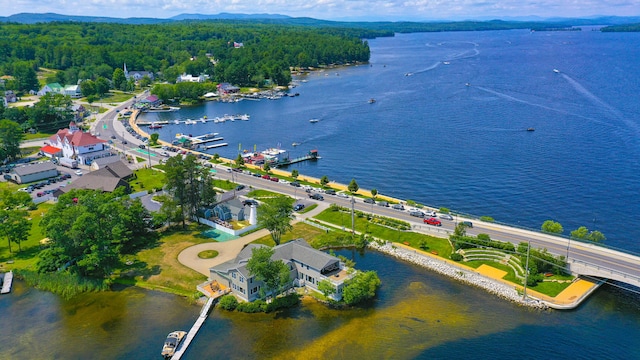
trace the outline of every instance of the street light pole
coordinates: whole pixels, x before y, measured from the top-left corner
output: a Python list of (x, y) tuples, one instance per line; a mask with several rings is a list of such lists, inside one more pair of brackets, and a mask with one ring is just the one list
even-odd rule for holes
[(354, 211), (355, 201), (354, 196), (352, 193), (351, 204), (351, 214), (352, 230), (352, 234), (355, 234), (355, 224)]

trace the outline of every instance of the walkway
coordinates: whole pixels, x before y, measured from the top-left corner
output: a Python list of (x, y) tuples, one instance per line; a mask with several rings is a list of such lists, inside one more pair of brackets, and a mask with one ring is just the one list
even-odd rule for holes
[[(262, 237), (269, 235), (269, 230), (263, 229), (237, 239), (224, 242), (212, 242), (195, 245), (185, 249), (178, 256), (178, 261), (182, 264), (208, 277), (210, 274), (209, 269), (212, 267), (233, 259), (237, 256), (240, 251), (248, 244)], [(316, 208), (307, 213), (298, 215), (294, 223), (316, 215), (325, 209), (328, 208), (329, 204), (320, 202)], [(207, 250), (216, 250), (219, 254), (215, 258), (209, 259), (202, 259), (198, 257), (199, 253)]]

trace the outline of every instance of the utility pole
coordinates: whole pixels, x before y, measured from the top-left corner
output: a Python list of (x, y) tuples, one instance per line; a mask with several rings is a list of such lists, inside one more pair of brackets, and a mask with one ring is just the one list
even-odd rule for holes
[(528, 264), (529, 266), (530, 248), (530, 239), (528, 242), (527, 254), (525, 270), (525, 279), (524, 283), (523, 300), (526, 300), (526, 294), (527, 286), (529, 270)]

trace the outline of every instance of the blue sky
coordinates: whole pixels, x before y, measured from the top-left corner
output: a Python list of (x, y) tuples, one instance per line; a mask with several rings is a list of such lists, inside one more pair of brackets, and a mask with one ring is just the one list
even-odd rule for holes
[(253, 14), (260, 13), (281, 14), (296, 17), (309, 17), (332, 20), (422, 20), (445, 19), (455, 20), (517, 17), (528, 16), (551, 17), (582, 17), (598, 15), (640, 16), (640, 0), (0, 0), (0, 17), (23, 12), (41, 13), (52, 12), (61, 14), (120, 17), (146, 17), (167, 18), (183, 13), (216, 14), (222, 12)]

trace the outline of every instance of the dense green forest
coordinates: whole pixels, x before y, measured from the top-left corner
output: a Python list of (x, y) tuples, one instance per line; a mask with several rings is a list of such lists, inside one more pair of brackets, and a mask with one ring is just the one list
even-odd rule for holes
[(602, 32), (640, 32), (640, 23), (635, 24), (622, 25), (608, 26), (601, 29)]
[[(183, 22), (167, 24), (141, 25), (61, 22), (42, 24), (0, 24), (0, 75), (12, 75), (16, 77), (16, 90), (24, 91), (33, 90), (33, 71), (41, 67), (59, 70), (56, 80), (63, 84), (76, 84), (79, 79), (113, 78), (115, 68), (121, 68), (125, 62), (129, 70), (141, 70), (161, 73), (166, 80), (172, 81), (183, 72), (194, 74), (206, 73), (216, 82), (229, 82), (239, 85), (256, 85), (255, 81), (261, 79), (271, 79), (277, 82), (288, 81), (289, 67), (311, 67), (326, 64), (369, 61), (369, 44), (363, 38), (388, 35), (392, 33), (382, 31), (342, 28), (320, 28), (278, 25), (224, 22)], [(234, 43), (242, 43), (243, 47), (235, 47)], [(213, 67), (212, 59), (218, 62)]]

